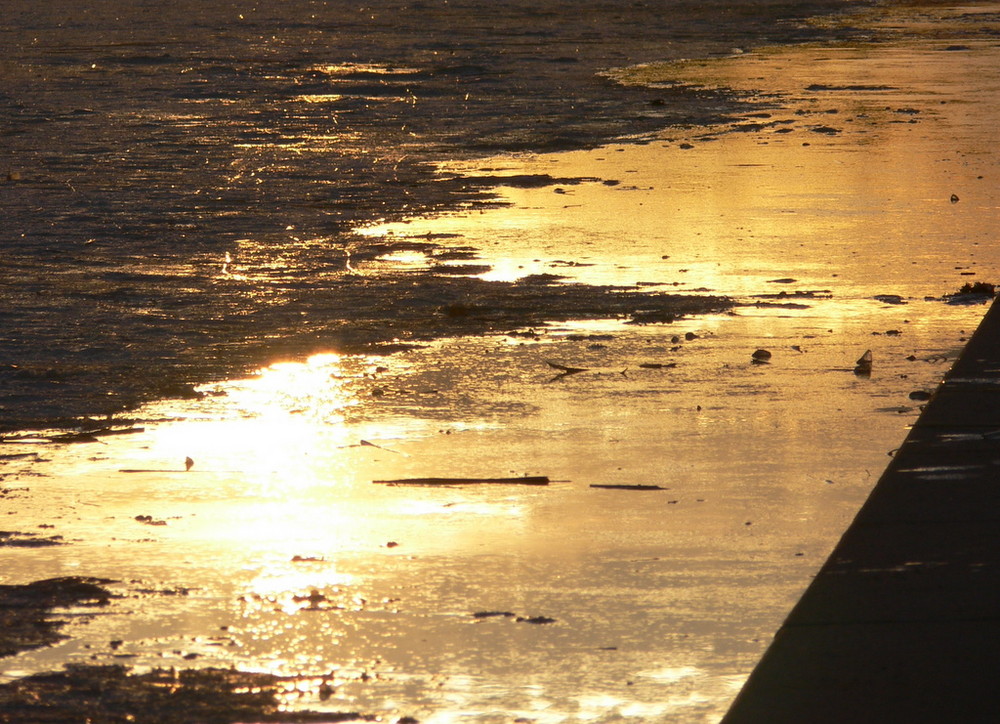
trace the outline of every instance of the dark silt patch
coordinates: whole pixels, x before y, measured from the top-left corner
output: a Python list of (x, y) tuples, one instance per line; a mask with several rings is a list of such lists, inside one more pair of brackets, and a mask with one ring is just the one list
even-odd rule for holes
[[(66, 637), (59, 630), (66, 622), (52, 618), (52, 610), (56, 608), (77, 607), (95, 608), (107, 606), (113, 594), (103, 586), (114, 581), (106, 579), (79, 577), (61, 577), (42, 580), (22, 585), (0, 585), (0, 657), (11, 656), (19, 652), (52, 645)], [(8, 711), (0, 698), (0, 718)], [(30, 721), (16, 718), (1, 721)]]
[(38, 536), (37, 534), (12, 531), (0, 531), (0, 547), (46, 547), (64, 544), (65, 542), (61, 536)]
[[(187, 724), (191, 722), (214, 724), (237, 722), (336, 722), (381, 721), (377, 717), (355, 712), (290, 712), (281, 710), (280, 694), (286, 690), (285, 683), (295, 684), (296, 680), (266, 674), (214, 668), (194, 670), (157, 669), (140, 675), (118, 665), (68, 665), (61, 671), (37, 674), (0, 686), (0, 723), (44, 722), (122, 724), (129, 722), (144, 722), (148, 724)], [(329, 698), (333, 683), (318, 686), (317, 699)]]

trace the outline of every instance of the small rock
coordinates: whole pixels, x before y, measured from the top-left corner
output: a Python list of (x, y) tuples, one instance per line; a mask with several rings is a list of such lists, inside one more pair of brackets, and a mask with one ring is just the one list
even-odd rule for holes
[(873, 358), (871, 350), (867, 350), (856, 362), (856, 366), (854, 369), (854, 373), (859, 376), (870, 376), (872, 369)]
[(873, 297), (876, 300), (887, 304), (900, 305), (906, 304), (905, 300), (901, 296), (893, 294), (880, 294)]

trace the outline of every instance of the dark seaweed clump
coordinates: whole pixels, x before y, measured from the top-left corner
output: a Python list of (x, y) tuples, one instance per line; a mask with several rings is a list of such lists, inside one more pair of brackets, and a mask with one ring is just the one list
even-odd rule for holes
[(996, 288), (994, 284), (985, 282), (975, 282), (973, 283), (967, 283), (962, 286), (957, 293), (957, 295), (983, 295), (991, 297), (996, 297)]

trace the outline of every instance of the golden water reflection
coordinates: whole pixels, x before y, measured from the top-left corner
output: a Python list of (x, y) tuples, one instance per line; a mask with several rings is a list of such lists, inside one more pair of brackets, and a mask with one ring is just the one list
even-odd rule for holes
[[(23, 471), (32, 495), (16, 499), (19, 522), (56, 526), (74, 545), (0, 554), (4, 581), (77, 573), (121, 579), (120, 588), (156, 591), (115, 602), (118, 614), (75, 625), (64, 645), (19, 656), (9, 673), (129, 654), (139, 666), (231, 665), (303, 677), (289, 694), (287, 706), (371, 711), (434, 722), (528, 718), (538, 722), (626, 719), (700, 722), (717, 720), (774, 631), (856, 510), (920, 409), (908, 394), (933, 387), (983, 309), (945, 305), (939, 297), (959, 287), (970, 267), (983, 279), (998, 277), (1000, 261), (984, 242), (994, 237), (998, 191), (978, 182), (997, 153), (952, 158), (952, 123), (979, 112), (946, 108), (935, 119), (891, 127), (860, 155), (846, 133), (828, 138), (804, 128), (790, 134), (726, 136), (685, 150), (665, 139), (647, 146), (502, 161), (511, 172), (619, 179), (618, 187), (588, 182), (565, 189), (509, 189), (514, 208), (373, 229), (374, 234), (460, 233), (505, 279), (543, 270), (601, 284), (647, 282), (682, 291), (704, 288), (744, 296), (798, 289), (831, 291), (796, 307), (740, 307), (734, 314), (676, 320), (671, 326), (628, 326), (617, 321), (553, 324), (539, 336), (448, 340), (387, 358), (331, 354), (276, 363), (250, 379), (208, 386), (203, 400), (162, 402), (142, 411), (146, 433), (61, 450)], [(441, 488), (373, 485), (372, 480), (432, 476), (497, 477), (548, 474), (550, 486)], [(828, 82), (858, 66), (890, 78), (898, 55), (831, 64)], [(818, 62), (812, 51), (796, 51), (753, 67), (804, 69)], [(548, 358), (588, 368), (585, 373), (553, 381)], [(871, 378), (853, 375), (853, 362), (868, 348), (874, 352)], [(658, 484), (664, 491), (638, 492), (590, 488), (604, 484)], [(378, 263), (419, 266), (421, 258), (396, 256)], [(768, 365), (752, 363), (758, 347), (774, 352)], [(972, 150), (975, 133), (959, 124), (959, 138)], [(413, 389), (437, 390), (433, 397), (406, 396)], [(874, 298), (899, 293), (903, 305)], [(948, 201), (957, 183), (962, 203)]]

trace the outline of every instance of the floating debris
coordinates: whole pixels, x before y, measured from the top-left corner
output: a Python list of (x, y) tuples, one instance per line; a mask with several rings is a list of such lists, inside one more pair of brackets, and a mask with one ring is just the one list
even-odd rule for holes
[(769, 362), (772, 357), (772, 353), (768, 350), (760, 348), (754, 351), (751, 356), (753, 364), (765, 364)]

